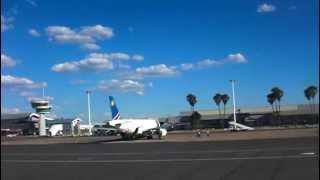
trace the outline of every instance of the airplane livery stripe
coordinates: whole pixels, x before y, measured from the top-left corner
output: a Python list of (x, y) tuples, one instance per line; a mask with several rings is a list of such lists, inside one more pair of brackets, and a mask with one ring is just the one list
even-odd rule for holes
[(118, 120), (120, 118), (120, 114), (119, 111), (113, 119), (115, 120)]

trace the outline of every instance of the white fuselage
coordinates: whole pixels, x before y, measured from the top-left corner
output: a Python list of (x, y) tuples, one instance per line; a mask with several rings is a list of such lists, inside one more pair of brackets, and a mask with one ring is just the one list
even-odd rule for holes
[(125, 133), (130, 133), (130, 134), (135, 132), (138, 127), (138, 133), (140, 133), (150, 129), (154, 129), (158, 128), (157, 121), (152, 119), (122, 119), (120, 120), (115, 120), (109, 121), (109, 124), (112, 126), (116, 127), (120, 132)]
[(142, 135), (144, 132), (149, 131), (160, 129), (161, 130), (162, 134), (162, 136), (165, 136), (166, 135), (166, 131), (160, 128), (160, 124), (158, 120), (150, 119), (120, 119), (118, 120), (113, 120), (109, 121), (109, 125), (110, 125), (116, 128), (122, 133), (129, 134), (133, 134), (135, 133), (139, 135)]

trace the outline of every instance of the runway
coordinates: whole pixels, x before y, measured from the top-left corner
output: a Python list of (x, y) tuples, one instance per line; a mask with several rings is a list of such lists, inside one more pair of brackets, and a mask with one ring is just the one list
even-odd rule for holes
[(48, 180), (59, 179), (119, 179), (136, 180), (151, 179), (160, 180), (167, 179), (181, 179), (185, 180), (198, 179), (216, 179), (220, 180), (233, 179), (257, 179), (261, 180), (268, 179), (278, 180), (289, 179), (303, 179), (307, 180), (319, 178), (319, 148), (318, 137), (307, 137), (303, 138), (257, 140), (208, 142), (165, 142), (159, 143), (155, 142), (143, 143), (104, 143), (70, 144), (28, 145), (20, 145), (2, 146), (1, 151), (1, 178), (10, 180), (25, 179), (44, 179)]

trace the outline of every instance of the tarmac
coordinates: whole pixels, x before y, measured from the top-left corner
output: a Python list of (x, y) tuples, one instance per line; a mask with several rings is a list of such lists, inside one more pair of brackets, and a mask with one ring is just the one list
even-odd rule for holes
[(9, 180), (28, 179), (36, 180), (39, 179), (53, 180), (70, 179), (80, 180), (89, 179), (115, 179), (138, 180), (149, 179), (156, 180), (179, 179), (183, 180), (200, 179), (215, 179), (220, 180), (235, 179), (240, 180), (257, 179), (262, 180), (266, 179), (277, 180), (289, 179), (294, 180), (303, 179), (308, 180), (319, 179), (319, 137), (317, 133), (313, 136), (273, 138), (236, 140), (216, 141), (202, 140), (204, 141), (148, 141), (140, 140), (139, 143), (132, 142), (128, 143), (119, 141), (115, 139), (101, 139), (97, 138), (75, 143), (35, 144), (1, 145), (1, 178)]
[(65, 144), (74, 143), (78, 144), (85, 143), (83, 144), (92, 143), (135, 143), (158, 142), (182, 142), (217, 141), (223, 141), (246, 140), (269, 139), (291, 138), (300, 137), (311, 137), (318, 136), (319, 132), (319, 128), (283, 128), (281, 129), (278, 128), (274, 129), (262, 129), (251, 131), (232, 132), (228, 131), (219, 131), (217, 130), (211, 131), (210, 135), (208, 136), (203, 132), (200, 139), (196, 136), (194, 131), (181, 131), (169, 132), (167, 136), (160, 140), (157, 139), (149, 140), (142, 139), (133, 141), (122, 141), (119, 136), (78, 136), (72, 137), (68, 136), (58, 137), (43, 137), (31, 136), (27, 137), (23, 136), (11, 137), (1, 137), (1, 145), (24, 145), (31, 144), (29, 145), (42, 144)]

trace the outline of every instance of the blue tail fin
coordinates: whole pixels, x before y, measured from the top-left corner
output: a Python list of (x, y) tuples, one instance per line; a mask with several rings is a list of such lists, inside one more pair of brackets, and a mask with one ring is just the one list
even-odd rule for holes
[(116, 120), (120, 119), (120, 113), (117, 107), (113, 96), (109, 96), (110, 107), (112, 115), (112, 120)]

